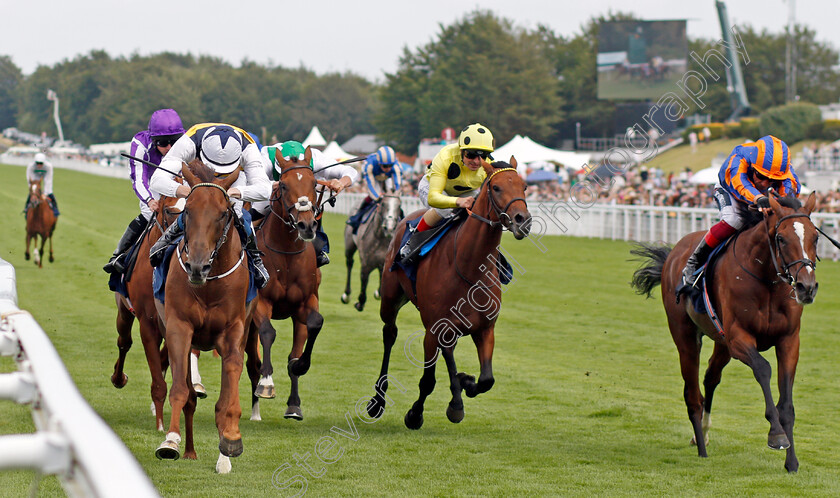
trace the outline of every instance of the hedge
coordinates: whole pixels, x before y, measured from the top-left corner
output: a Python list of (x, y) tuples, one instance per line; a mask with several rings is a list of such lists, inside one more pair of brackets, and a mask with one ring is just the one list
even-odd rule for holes
[(814, 127), (818, 127), (821, 120), (821, 112), (816, 105), (804, 103), (796, 103), (770, 108), (762, 113), (760, 123), (760, 136), (772, 135), (777, 137), (789, 144), (792, 144), (807, 138), (813, 138), (809, 135), (816, 132)]

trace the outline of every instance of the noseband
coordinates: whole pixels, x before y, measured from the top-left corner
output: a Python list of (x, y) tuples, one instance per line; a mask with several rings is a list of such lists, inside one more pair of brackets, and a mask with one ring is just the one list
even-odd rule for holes
[[(282, 180), (282, 176), (288, 172), (298, 169), (306, 169), (312, 171), (312, 167), (299, 165), (283, 170), (280, 174), (280, 180), (278, 181), (277, 196), (273, 196), (269, 199), (270, 203), (269, 208), (271, 212), (275, 216), (288, 226), (295, 229), (297, 228), (297, 218), (292, 212), (293, 207), (298, 213), (312, 210), (317, 219), (320, 209), (314, 205), (308, 197), (304, 196), (299, 197), (293, 205), (286, 204), (284, 197), (284, 193), (287, 188), (285, 184)], [(271, 204), (275, 201), (279, 201), (288, 217), (285, 217), (277, 213)]]
[(499, 173), (508, 171), (517, 172), (515, 168), (502, 168), (493, 172), (484, 182), (488, 189), (488, 202), (492, 210), (500, 221), (493, 221), (476, 214), (468, 210), (470, 216), (490, 225), (493, 228), (500, 226), (504, 227), (506, 223), (509, 224), (513, 221), (507, 213), (507, 211), (512, 204), (517, 201), (521, 201), (527, 205), (527, 203), (524, 197), (516, 197), (511, 200), (502, 208), (497, 203), (490, 188), (490, 184), (493, 177)]
[[(781, 217), (777, 222), (774, 229), (775, 236), (775, 248), (770, 235), (768, 219), (765, 216), (765, 226), (767, 230), (769, 250), (778, 277), (786, 282), (793, 287), (796, 283), (796, 276), (802, 269), (810, 267), (814, 270), (816, 266), (815, 262), (807, 258), (799, 259), (787, 264), (780, 249), (780, 243), (781, 239), (778, 234), (778, 229), (782, 222), (789, 219), (802, 217), (810, 219), (809, 215), (802, 213), (796, 213)], [(797, 264), (801, 265), (792, 275), (790, 272), (790, 268)], [(783, 266), (780, 267), (779, 260)]]

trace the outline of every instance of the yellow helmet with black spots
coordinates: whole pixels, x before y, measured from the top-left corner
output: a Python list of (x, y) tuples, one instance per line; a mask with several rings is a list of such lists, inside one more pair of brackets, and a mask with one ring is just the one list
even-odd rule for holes
[(479, 123), (475, 123), (469, 125), (462, 130), (459, 137), (459, 147), (463, 150), (467, 149), (478, 150), (483, 150), (489, 152), (493, 152), (495, 148), (495, 141), (493, 136), (489, 129)]

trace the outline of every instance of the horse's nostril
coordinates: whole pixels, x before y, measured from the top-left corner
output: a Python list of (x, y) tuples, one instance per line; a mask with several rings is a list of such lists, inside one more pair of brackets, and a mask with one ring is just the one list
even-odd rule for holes
[(297, 224), (297, 228), (302, 231), (307, 229), (305, 228), (307, 228), (305, 223), (301, 221), (300, 220)]
[(202, 266), (202, 273), (207, 274), (210, 272), (211, 266), (208, 264)]
[(514, 216), (514, 221), (518, 224), (519, 224), (523, 223), (524, 219), (525, 219), (523, 215), (519, 213)]

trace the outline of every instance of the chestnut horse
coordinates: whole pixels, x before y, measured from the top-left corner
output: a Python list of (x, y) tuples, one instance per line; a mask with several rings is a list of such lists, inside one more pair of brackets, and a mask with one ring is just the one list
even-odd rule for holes
[[(648, 260), (634, 275), (632, 283), (638, 293), (650, 296), (652, 289), (659, 284), (671, 334), (679, 353), (684, 386), (684, 397), (694, 434), (692, 444), (697, 444), (699, 457), (705, 457), (714, 391), (720, 381), (722, 370), (733, 357), (750, 367), (761, 388), (765, 404), (764, 414), (770, 425), (768, 444), (772, 449), (786, 449), (785, 469), (795, 473), (799, 466), (793, 443), (794, 410), (792, 392), (799, 351), (800, 321), (804, 305), (813, 302), (818, 286), (815, 273), (817, 230), (809, 217), (815, 206), (816, 198), (812, 193), (803, 208), (796, 198), (770, 198), (771, 211), (754, 225), (740, 232), (712, 264), (705, 276), (709, 299), (722, 327), (720, 333), (708, 315), (697, 314), (688, 298), (677, 303), (674, 290), (680, 282), (682, 269), (704, 232), (688, 234), (671, 249), (667, 247), (642, 246), (631, 252)], [(699, 367), (702, 335), (710, 337), (715, 343), (704, 378), (705, 398), (699, 387)], [(775, 346), (778, 369), (779, 402), (774, 407), (771, 389), (771, 366), (759, 353)]]
[[(370, 273), (375, 269), (379, 270), (379, 279), (381, 284), (383, 267), (387, 250), (401, 216), (401, 200), (398, 194), (384, 194), (377, 203), (373, 213), (366, 222), (361, 223), (355, 235), (351, 226), (347, 225), (344, 233), (347, 274), (346, 286), (340, 300), (345, 304), (349, 302), (351, 287), (351, 275), (354, 262), (354, 255), (358, 250), (361, 267), (360, 272), (361, 285), (358, 300), (354, 306), (359, 311), (363, 311), (366, 301), (366, 291)], [(378, 285), (374, 295), (376, 299), (380, 299), (380, 289)]]
[[(419, 310), (425, 330), (424, 345), (424, 372), (419, 384), (419, 398), (405, 416), (405, 425), (410, 429), (419, 429), (423, 423), (424, 401), (435, 387), (435, 366), (439, 349), (447, 365), (452, 397), (446, 412), (448, 419), (455, 424), (464, 418), (462, 389), (469, 398), (485, 392), (493, 386), (492, 362), (495, 323), (501, 306), (501, 285), (496, 264), (503, 228), (507, 228), (518, 241), (529, 234), (531, 219), (524, 196), (526, 184), (516, 171), (517, 161), (511, 156), (510, 163), (498, 162), (483, 165), (487, 175), (468, 218), (460, 225), (446, 233), (431, 252), (419, 262), (415, 287), (400, 267), (384, 271), (381, 287), (382, 291), (380, 313), (383, 323), (384, 356), (375, 395), (367, 406), (369, 416), (379, 418), (384, 411), (390, 353), (397, 336), (396, 318), (401, 307), (410, 300)], [(470, 335), (476, 345), (480, 367), (480, 375), (477, 383), (473, 376), (457, 371), (453, 352), (458, 338), (463, 335)], [(406, 225), (401, 223), (389, 248), (385, 263), (386, 268), (392, 268)], [(407, 219), (415, 219), (424, 214), (423, 209), (409, 215)]]
[(174, 222), (183, 209), (184, 200), (163, 196), (159, 202), (160, 208), (142, 237), (137, 252), (135, 264), (126, 285), (129, 297), (125, 297), (118, 292), (114, 292), (118, 311), (116, 323), (118, 334), (118, 349), (119, 355), (110, 381), (116, 388), (123, 388), (129, 379), (123, 372), (126, 356), (133, 343), (131, 332), (135, 317), (139, 323), (140, 334), (152, 380), (151, 387), (151, 395), (157, 430), (163, 431), (163, 405), (166, 397), (167, 387), (164, 377), (168, 364), (168, 353), (165, 347), (161, 349), (163, 338), (163, 329), (154, 300), (152, 286), (153, 269), (149, 261), (149, 249), (169, 225)]
[[(29, 201), (26, 213), (26, 243), (25, 260), (30, 260), (30, 244), (34, 239), (35, 247), (34, 263), (42, 268), (42, 258), (46, 241), (49, 240), (49, 262), (54, 262), (52, 238), (56, 223), (56, 218), (47, 198), (41, 191), (41, 180), (29, 181)], [(40, 251), (38, 247), (38, 239), (40, 235)]]
[[(215, 407), (220, 452), (216, 467), (219, 474), (231, 471), (230, 457), (237, 457), (244, 451), (238, 422), (241, 415), (238, 386), (243, 367), (246, 342), (250, 351), (256, 344), (255, 337), (248, 337), (248, 322), (256, 299), (246, 306), (249, 276), (244, 249), (234, 226), (236, 214), (233, 201), (226, 192), (238, 177), (240, 170), (236, 170), (224, 179), (216, 180), (212, 170), (196, 160), (181, 171), (191, 188), (183, 210), (184, 236), (172, 254), (165, 287), (165, 301), (162, 314), (172, 376), (169, 399), (172, 412), (167, 438), (156, 450), (156, 457), (163, 459), (177, 459), (180, 455), (180, 414), (184, 411), (186, 431), (184, 458), (196, 459), (193, 441), (193, 419), (197, 398), (191, 379), (189, 360), (191, 346), (204, 351), (215, 349), (223, 360), (220, 395)], [(249, 354), (248, 371), (252, 381), (252, 388), (256, 388), (258, 361), (257, 354)], [(162, 303), (155, 301), (160, 313)]]
[(264, 254), (263, 261), (272, 278), (260, 292), (260, 298), (251, 323), (252, 333), (258, 333), (263, 347), (263, 359), (256, 396), (272, 399), (276, 395), (272, 377), (271, 347), (276, 337), (276, 332), (269, 320), (292, 318), (293, 341), (287, 364), (287, 371), (291, 381), (291, 389), (284, 418), (303, 419), (298, 389), (298, 378), (309, 370), (312, 350), (323, 323), (323, 318), (319, 312), (319, 298), (318, 291), (321, 280), (321, 273), (316, 264), (316, 255), (313, 245), (319, 208), (316, 203), (316, 180), (311, 165), (311, 149), (307, 147), (303, 159), (276, 157), (281, 169), (279, 180), (271, 192), (270, 213), (258, 229), (257, 239), (259, 248)]

